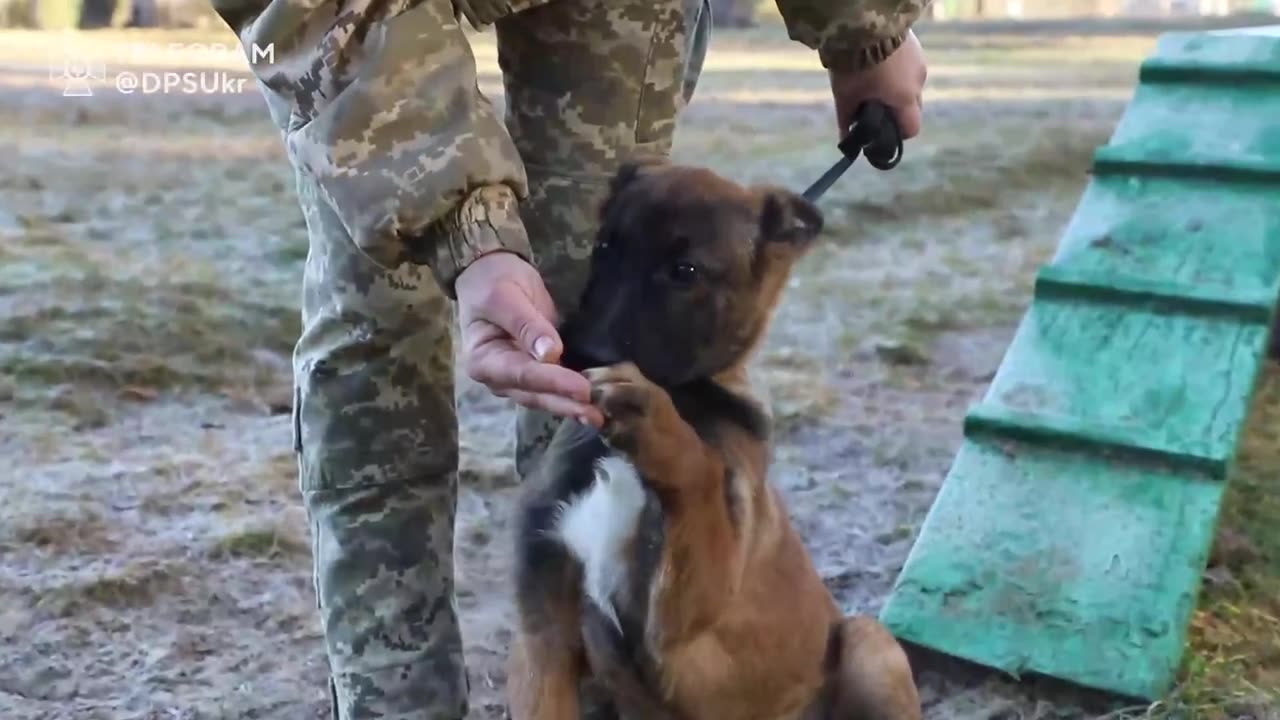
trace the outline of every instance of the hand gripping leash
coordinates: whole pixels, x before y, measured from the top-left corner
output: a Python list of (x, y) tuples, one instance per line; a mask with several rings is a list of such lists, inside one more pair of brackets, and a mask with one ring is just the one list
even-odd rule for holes
[(860, 105), (847, 135), (837, 146), (844, 156), (838, 161), (804, 192), (803, 196), (811, 202), (816, 202), (855, 161), (861, 153), (871, 166), (884, 172), (893, 168), (901, 161), (903, 144), (900, 128), (888, 107), (878, 102), (871, 101)]

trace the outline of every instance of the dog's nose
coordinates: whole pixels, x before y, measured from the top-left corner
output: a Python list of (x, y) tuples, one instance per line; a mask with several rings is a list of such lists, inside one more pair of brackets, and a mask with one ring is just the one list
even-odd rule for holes
[(623, 344), (624, 351), (619, 352), (617, 344), (611, 341), (587, 343), (582, 349), (583, 353), (597, 366), (612, 365), (623, 361), (627, 358), (625, 350), (629, 349), (630, 343)]
[(565, 344), (565, 352), (561, 363), (570, 369), (579, 371), (594, 367), (599, 367), (618, 363), (625, 359), (625, 350), (629, 348), (630, 342), (621, 345), (624, 351), (619, 353), (620, 345), (606, 332), (578, 332), (566, 333), (562, 331), (562, 338)]

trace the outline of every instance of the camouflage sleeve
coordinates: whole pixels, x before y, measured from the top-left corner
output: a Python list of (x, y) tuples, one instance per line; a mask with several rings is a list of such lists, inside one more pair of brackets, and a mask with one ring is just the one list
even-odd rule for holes
[(894, 52), (903, 42), (910, 28), (933, 0), (775, 0), (791, 38), (817, 51), (822, 65), (829, 70), (859, 70), (874, 66)]
[(486, 251), (505, 250), (530, 259), (529, 241), (516, 207), (529, 193), (524, 167), (503, 123), (477, 88), (476, 63), (449, 1), (435, 0), (212, 0), (214, 9), (238, 35), (273, 118), (283, 133), (287, 152), (298, 173), (311, 177), (357, 247), (373, 261), (387, 268), (408, 262), (427, 265), (450, 297), (457, 274)]

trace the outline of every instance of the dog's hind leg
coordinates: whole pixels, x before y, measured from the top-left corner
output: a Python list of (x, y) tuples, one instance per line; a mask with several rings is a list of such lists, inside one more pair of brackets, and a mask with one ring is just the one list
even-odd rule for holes
[(829, 661), (831, 665), (828, 678), (827, 713), (822, 720), (919, 720), (921, 716), (921, 703), (907, 655), (894, 636), (876, 620), (866, 616), (850, 616), (833, 627)]
[[(579, 686), (588, 671), (582, 633), (582, 570), (555, 541), (541, 533), (529, 532), (518, 550), (516, 581), (517, 628), (512, 644), (508, 670), (508, 694), (512, 720), (580, 720)], [(534, 505), (527, 510), (526, 529), (534, 525), (543, 513)]]
[(545, 634), (531, 636), (518, 631), (512, 641), (508, 664), (508, 707), (510, 720), (580, 720), (578, 695), (581, 672), (580, 662), (565, 647), (557, 647), (553, 639)]
[(580, 720), (579, 684), (586, 671), (586, 659), (581, 630), (582, 605), (581, 570), (555, 541), (539, 529), (546, 521), (546, 509), (535, 503), (525, 508), (523, 541), (517, 546), (516, 595), (517, 625), (509, 657), (508, 676), (509, 709), (513, 720)]

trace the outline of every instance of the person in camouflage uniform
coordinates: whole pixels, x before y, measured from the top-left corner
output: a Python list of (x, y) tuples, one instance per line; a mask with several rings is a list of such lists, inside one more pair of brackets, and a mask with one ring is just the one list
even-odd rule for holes
[[(215, 0), (214, 8), (248, 49), (274, 47), (273, 63), (260, 56), (252, 69), (287, 149), (311, 243), (304, 273), (303, 331), (295, 350), (295, 447), (313, 546), (315, 588), (330, 666), (335, 719), (461, 720), (467, 713), (469, 687), (454, 597), (453, 544), (458, 458), (452, 327), (455, 300), (465, 367), (471, 377), (519, 404), (517, 473), (526, 476), (559, 416), (600, 424), (585, 378), (556, 364), (562, 348), (554, 323), (572, 308), (583, 285), (599, 206), (614, 172), (626, 160), (669, 157), (677, 117), (691, 96), (700, 71), (710, 21), (703, 0)], [(928, 0), (777, 0), (791, 37), (814, 50), (830, 73), (838, 118), (848, 119), (857, 103), (874, 95), (894, 108), (908, 138), (918, 133), (925, 63), (910, 27)], [(478, 89), (476, 65), (461, 23), (463, 17), (478, 29), (494, 25), (508, 102), (504, 121)]]

